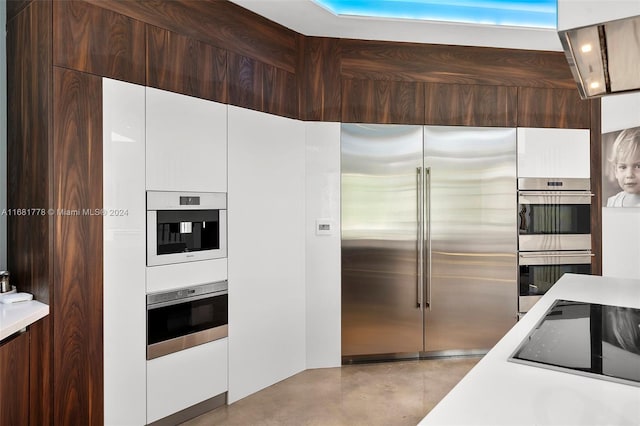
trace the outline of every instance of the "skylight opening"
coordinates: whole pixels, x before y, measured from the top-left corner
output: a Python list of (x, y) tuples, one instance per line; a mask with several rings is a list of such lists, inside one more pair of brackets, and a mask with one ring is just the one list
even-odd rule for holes
[(550, 29), (555, 29), (557, 25), (557, 0), (440, 0), (379, 0), (375, 1), (357, 0), (313, 0), (337, 16), (353, 16), (383, 18), (436, 21), (456, 23), (477, 24)]

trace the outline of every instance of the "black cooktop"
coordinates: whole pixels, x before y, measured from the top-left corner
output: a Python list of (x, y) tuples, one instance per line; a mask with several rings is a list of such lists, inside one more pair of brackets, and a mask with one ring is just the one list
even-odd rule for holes
[(543, 318), (519, 346), (509, 359), (509, 361), (633, 385), (640, 386), (640, 309), (563, 300), (556, 300)]

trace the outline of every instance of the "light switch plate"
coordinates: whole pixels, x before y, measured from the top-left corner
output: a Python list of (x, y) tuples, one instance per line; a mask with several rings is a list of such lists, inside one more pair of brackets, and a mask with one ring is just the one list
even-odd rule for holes
[(316, 221), (316, 225), (315, 230), (317, 236), (326, 236), (333, 235), (333, 231), (334, 225), (332, 220), (330, 219), (317, 219)]

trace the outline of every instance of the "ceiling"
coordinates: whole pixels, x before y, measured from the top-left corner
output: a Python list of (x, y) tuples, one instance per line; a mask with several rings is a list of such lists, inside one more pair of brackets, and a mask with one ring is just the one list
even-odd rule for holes
[(557, 5), (556, 0), (377, 0), (373, 1), (359, 0), (313, 0), (334, 14), (339, 15), (425, 20), (464, 23), (543, 28), (555, 29), (557, 21)]
[(329, 37), (426, 43), (523, 49), (536, 50), (562, 51), (562, 47), (555, 29), (537, 28), (431, 21), (412, 19), (366, 17), (335, 15), (312, 0), (230, 0), (238, 5), (295, 31), (308, 36)]

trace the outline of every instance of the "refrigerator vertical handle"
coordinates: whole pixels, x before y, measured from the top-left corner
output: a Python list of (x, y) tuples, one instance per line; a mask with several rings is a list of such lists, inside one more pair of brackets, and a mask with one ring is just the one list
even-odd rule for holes
[[(426, 217), (424, 221), (425, 225), (424, 224), (426, 235), (426, 262), (424, 262), (423, 271), (424, 278), (426, 290), (426, 297), (425, 305), (430, 311), (432, 307), (431, 287), (432, 257), (431, 230), (431, 168), (426, 166), (424, 175), (426, 182), (424, 196), (426, 199)], [(425, 267), (426, 269), (426, 275), (424, 272)]]
[(417, 308), (421, 309), (424, 297), (423, 274), (423, 255), (424, 251), (423, 236), (423, 213), (424, 197), (423, 184), (422, 167), (418, 167), (416, 170), (416, 187), (417, 215), (416, 219), (417, 225), (416, 249), (417, 253), (416, 272), (416, 290)]

